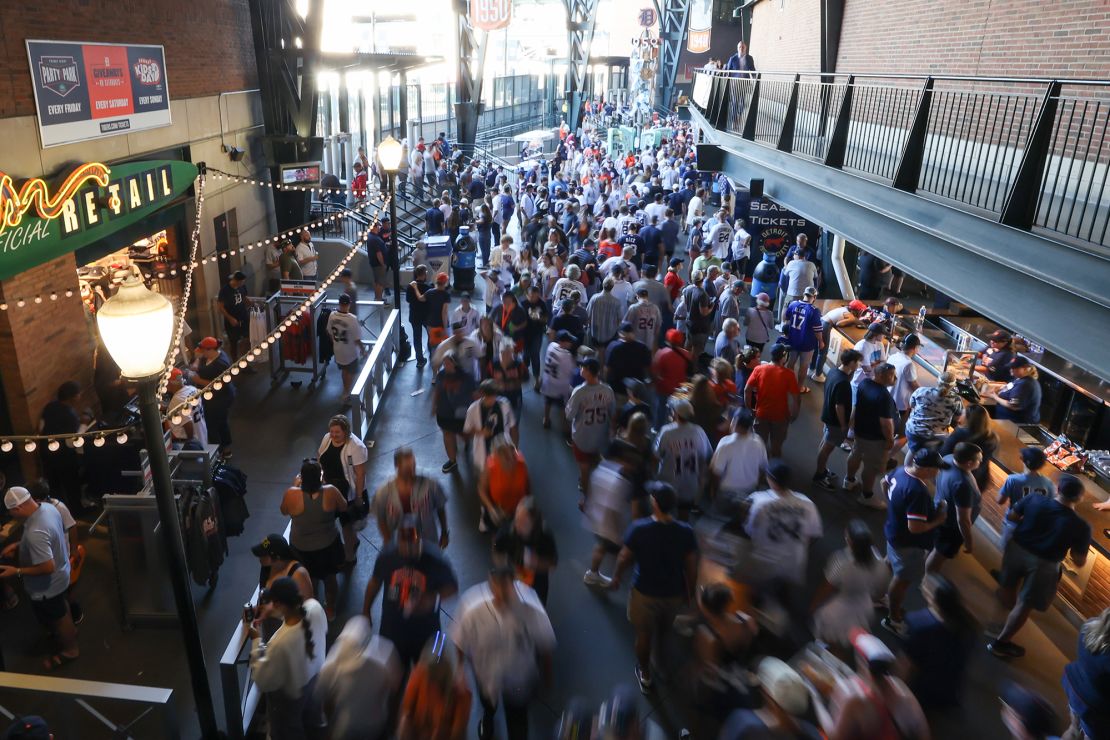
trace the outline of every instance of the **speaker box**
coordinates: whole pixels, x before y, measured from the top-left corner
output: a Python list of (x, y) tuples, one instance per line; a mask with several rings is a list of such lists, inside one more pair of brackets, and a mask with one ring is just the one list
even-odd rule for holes
[(764, 191), (764, 179), (752, 179), (749, 186), (750, 198), (755, 199), (763, 197)]
[(714, 144), (696, 144), (696, 153), (698, 169), (704, 171), (711, 171), (718, 172), (724, 170), (725, 160), (724, 151), (718, 146)]

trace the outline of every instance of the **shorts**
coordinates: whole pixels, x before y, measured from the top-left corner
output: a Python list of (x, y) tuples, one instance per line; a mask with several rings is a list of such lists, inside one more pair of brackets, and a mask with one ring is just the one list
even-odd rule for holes
[(463, 434), (464, 420), (451, 417), (444, 418), (442, 417), (437, 417), (436, 420), (437, 425), (442, 431), (458, 434)]
[(947, 559), (952, 559), (956, 557), (964, 543), (964, 538), (958, 529), (950, 529), (943, 527), (939, 529), (937, 538), (934, 545), (934, 550)]
[(389, 274), (389, 267), (384, 265), (373, 265), (374, 284), (379, 285), (386, 285)]
[(605, 553), (612, 554), (618, 554), (622, 548), (621, 544), (599, 535), (595, 536), (596, 543)]
[(30, 599), (33, 613), (37, 621), (44, 627), (50, 627), (60, 620), (71, 611), (64, 591), (55, 596), (40, 600)]
[(907, 433), (907, 448), (911, 454), (924, 447), (934, 448), (939, 449), (942, 444), (943, 440), (935, 437), (925, 437)]
[(575, 444), (572, 443), (572, 449), (574, 457), (577, 463), (581, 465), (597, 466), (600, 462), (601, 455), (597, 453), (589, 453), (582, 450)]
[(889, 451), (885, 440), (875, 440), (856, 437), (850, 457), (862, 461), (863, 475), (869, 478), (877, 477), (884, 472), (886, 461), (889, 455)]
[(358, 358), (347, 364), (341, 364), (337, 359), (336, 362), (337, 365), (341, 371), (352, 372), (357, 371), (359, 364)]
[(1033, 554), (1011, 539), (1007, 544), (1003, 557), (999, 583), (1002, 588), (1015, 588), (1021, 580), (1022, 587), (1018, 597), (1020, 602), (1038, 611), (1046, 611), (1051, 605), (1055, 597), (1062, 570), (1060, 563), (1043, 559)]
[(241, 322), (239, 326), (235, 326), (225, 323), (225, 330), (228, 340), (228, 348), (229, 354), (237, 354), (236, 349), (239, 341), (248, 337), (248, 331), (246, 326), (246, 322)]
[(437, 346), (447, 339), (447, 332), (444, 326), (432, 326), (428, 325), (426, 326), (428, 333), (428, 343), (429, 347)]
[(925, 575), (926, 550), (919, 547), (898, 547), (888, 543), (887, 552), (887, 560), (890, 564), (894, 576), (904, 581), (912, 583), (920, 582)]
[(846, 440), (847, 436), (847, 429), (839, 427), (832, 427), (825, 425), (821, 444), (834, 447), (838, 446)]
[(323, 579), (336, 574), (343, 567), (346, 557), (342, 541), (338, 534), (331, 544), (319, 550), (304, 551), (293, 548), (297, 558), (305, 567), (313, 579)]
[(627, 616), (635, 631), (640, 632), (654, 632), (670, 629), (675, 617), (686, 601), (681, 597), (673, 597), (667, 598), (646, 596), (633, 587), (630, 593), (627, 611)]

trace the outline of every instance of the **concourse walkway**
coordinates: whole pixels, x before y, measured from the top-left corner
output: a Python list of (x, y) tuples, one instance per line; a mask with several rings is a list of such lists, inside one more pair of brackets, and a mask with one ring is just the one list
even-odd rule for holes
[[(558, 429), (541, 428), (542, 399), (528, 387), (525, 395), (520, 444), (529, 465), (534, 493), (558, 543), (559, 563), (551, 578), (549, 612), (558, 639), (552, 684), (531, 707), (532, 738), (547, 738), (571, 698), (580, 696), (596, 708), (619, 683), (634, 685), (632, 635), (625, 615), (626, 585), (618, 595), (588, 590), (581, 581), (594, 539), (581, 525), (574, 460)], [(283, 531), (287, 521), (278, 511), (281, 496), (305, 457), (314, 456), (329, 417), (339, 411), (341, 383), (334, 364), (321, 384), (293, 389), (288, 382), (272, 388), (262, 365), (257, 375), (241, 376), (239, 396), (232, 414), (234, 464), (248, 474), (250, 516), (243, 536), (230, 540), (230, 553), (213, 592), (194, 586), (217, 714), (223, 718), (217, 665), (244, 604), (257, 582), (258, 565), (249, 548), (269, 533)], [(458, 471), (449, 477), (437, 472), (446, 458), (431, 412), (430, 370), (409, 362), (394, 377), (372, 432), (367, 484), (371, 491), (392, 474), (392, 451), (403, 446), (414, 448), (419, 469), (444, 481), (452, 537), (447, 552), (463, 589), (484, 580), (490, 564), (490, 536), (477, 531), (476, 474), (463, 450)], [(128, 632), (120, 630), (107, 536), (102, 531), (90, 537), (82, 525), (81, 538), (90, 551), (90, 561), (77, 592), (89, 616), (81, 627), (82, 658), (58, 672), (58, 676), (171, 687), (176, 691), (184, 738), (197, 737), (184, 656), (173, 629), (143, 628)], [(1011, 676), (1049, 696), (1062, 712), (1065, 708), (1058, 677), (1074, 648), (1074, 630), (1055, 611), (1037, 617), (1020, 637), (1030, 655), (1008, 665), (988, 655), (981, 642), (971, 663), (966, 710), (937, 720), (935, 737), (1004, 737), (996, 702), (1000, 684)], [(812, 549), (808, 582), (811, 595), (828, 554), (842, 546), (844, 525), (851, 517), (863, 517), (881, 542), (882, 515), (856, 506), (848, 496), (809, 489), (813, 450), (818, 438), (819, 391), (806, 396), (801, 418), (791, 431), (786, 450), (802, 490), (813, 498), (824, 519), (825, 535)], [(674, 739), (688, 723), (693, 709), (683, 687), (691, 686), (688, 647), (676, 636), (665, 655), (666, 680), (658, 681), (654, 696), (642, 700), (642, 709)], [(0, 616), (0, 634), (8, 670), (38, 674), (44, 646), (24, 605)], [(340, 576), (340, 614), (328, 635), (334, 640), (346, 618), (358, 612), (381, 540), (372, 524), (361, 532), (357, 566), (349, 576)], [(945, 571), (956, 580), (977, 617), (986, 624), (996, 624), (1003, 616), (992, 595), (993, 584), (985, 568), (995, 566), (962, 556)], [(444, 605), (444, 622), (447, 627), (458, 605), (455, 598)], [(476, 696), (470, 736), (475, 737), (479, 706)], [(841, 471), (845, 458), (838, 451), (830, 466)], [(907, 606), (917, 609), (922, 600), (913, 594)]]

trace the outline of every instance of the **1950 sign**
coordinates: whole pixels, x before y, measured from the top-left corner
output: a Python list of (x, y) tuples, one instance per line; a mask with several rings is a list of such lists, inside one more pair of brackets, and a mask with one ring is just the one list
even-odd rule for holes
[(149, 161), (110, 166), (97, 163), (86, 164), (76, 168), (54, 187), (37, 178), (26, 181), (17, 188), (9, 175), (0, 172), (0, 281), (103, 238), (152, 214), (188, 190), (197, 174), (197, 167), (188, 161)]

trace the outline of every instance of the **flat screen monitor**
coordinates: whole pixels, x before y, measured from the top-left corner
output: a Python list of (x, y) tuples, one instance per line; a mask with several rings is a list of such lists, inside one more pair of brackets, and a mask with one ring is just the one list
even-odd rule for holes
[(320, 162), (309, 162), (280, 165), (280, 171), (281, 185), (292, 186), (302, 185), (309, 186), (318, 186), (322, 176), (322, 170)]

